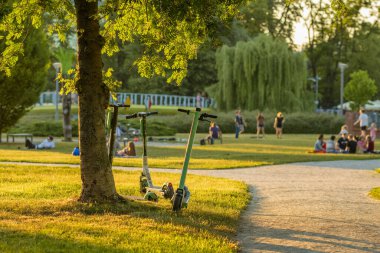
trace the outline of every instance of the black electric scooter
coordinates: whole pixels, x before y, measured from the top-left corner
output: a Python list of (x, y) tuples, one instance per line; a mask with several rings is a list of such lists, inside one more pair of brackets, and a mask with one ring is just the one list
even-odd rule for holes
[(142, 172), (140, 178), (140, 192), (145, 194), (144, 199), (152, 201), (158, 201), (158, 196), (162, 196), (165, 198), (171, 198), (174, 194), (174, 189), (172, 183), (168, 182), (164, 183), (162, 187), (154, 186), (150, 173), (148, 163), (147, 144), (146, 121), (146, 117), (153, 115), (158, 114), (158, 112), (139, 112), (134, 114), (126, 116), (126, 119), (130, 119), (140, 117), (140, 126), (142, 135), (143, 145), (143, 157)]

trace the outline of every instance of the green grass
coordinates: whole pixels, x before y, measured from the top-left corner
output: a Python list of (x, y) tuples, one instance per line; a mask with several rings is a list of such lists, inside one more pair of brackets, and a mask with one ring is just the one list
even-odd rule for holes
[[(170, 201), (161, 199), (156, 203), (139, 200), (129, 201), (125, 204), (109, 205), (83, 204), (76, 201), (81, 188), (80, 173), (78, 168), (0, 165), (0, 252), (236, 252), (238, 248), (237, 243), (232, 239), (236, 233), (237, 225), (240, 214), (249, 201), (249, 196), (247, 186), (241, 182), (224, 179), (219, 179), (201, 176), (189, 175), (187, 182), (191, 192), (191, 197), (188, 209), (184, 209), (179, 213), (172, 213)], [(140, 196), (138, 189), (139, 172), (114, 171), (114, 175), (118, 193), (127, 196)], [(153, 173), (153, 178), (159, 185), (167, 180), (173, 182), (176, 188), (180, 176), (176, 174)]]
[[(380, 200), (380, 187), (376, 187), (374, 188), (370, 191), (369, 195), (374, 198)], [(375, 171), (378, 173), (380, 173), (380, 168), (376, 169)]]
[[(276, 139), (273, 135), (269, 135), (264, 139), (250, 138), (254, 135), (244, 135), (240, 138), (236, 140), (233, 135), (224, 135), (223, 145), (218, 142), (214, 145), (205, 145), (207, 146), (194, 145), (192, 153), (192, 157), (190, 161), (190, 169), (220, 169), (248, 167), (271, 164), (281, 164), (295, 162), (339, 160), (379, 159), (379, 156), (374, 154), (319, 154), (309, 153), (313, 148), (316, 136), (312, 135), (284, 135), (283, 139)], [(0, 161), (19, 161), (28, 162), (78, 164), (80, 158), (71, 156), (71, 151), (77, 143), (58, 143), (56, 149), (51, 151), (19, 150), (17, 148), (22, 148), (23, 144), (8, 144), (4, 143), (0, 145)], [(148, 151), (150, 167), (180, 169), (182, 166), (186, 143), (180, 146), (169, 146), (159, 147), (149, 146)], [(141, 158), (130, 159), (122, 158), (114, 158), (114, 165), (122, 166), (141, 167)], [(195, 143), (199, 143), (200, 138), (204, 138), (204, 134), (198, 134)], [(137, 146), (137, 154), (140, 156), (142, 152), (141, 146)], [(181, 134), (177, 137), (186, 138), (186, 135)]]

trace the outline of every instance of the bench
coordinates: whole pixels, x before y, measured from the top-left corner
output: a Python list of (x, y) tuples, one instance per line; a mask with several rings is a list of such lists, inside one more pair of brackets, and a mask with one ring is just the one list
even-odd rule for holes
[(9, 137), (12, 137), (13, 144), (15, 141), (15, 137), (25, 137), (25, 142), (28, 137), (32, 140), (30, 141), (33, 142), (33, 134), (25, 133), (19, 133), (17, 134), (7, 134), (7, 144), (9, 141)]

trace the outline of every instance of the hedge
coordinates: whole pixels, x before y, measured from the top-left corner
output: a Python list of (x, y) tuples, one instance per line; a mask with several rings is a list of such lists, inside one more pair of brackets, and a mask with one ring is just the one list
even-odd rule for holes
[[(48, 122), (41, 122), (28, 124), (24, 123), (23, 125), (19, 124), (12, 128), (10, 132), (15, 133), (20, 133), (22, 132), (27, 133), (31, 133), (36, 136), (45, 136), (50, 135), (58, 137), (59, 136), (63, 136), (63, 129), (62, 122), (55, 122), (50, 121)], [(148, 122), (147, 127), (147, 134), (154, 136), (171, 136), (176, 134), (176, 129), (172, 128), (161, 122)], [(78, 125), (77, 121), (72, 121), (72, 133), (73, 137), (78, 137)], [(132, 122), (131, 127), (139, 128), (139, 120)]]
[[(303, 134), (317, 134), (321, 133), (328, 134), (336, 134), (340, 131), (340, 127), (344, 124), (344, 117), (328, 114), (304, 113), (292, 113), (288, 114), (284, 113), (285, 121), (283, 129), (284, 133)], [(189, 133), (192, 121), (192, 115), (178, 113), (172, 116), (168, 115), (164, 116), (153, 116), (147, 119), (147, 129), (148, 135), (155, 136), (171, 136), (177, 133)], [(12, 128), (11, 132), (16, 133), (25, 132), (34, 134), (36, 136), (44, 136), (48, 135), (59, 136), (63, 136), (62, 127), (62, 122), (55, 122), (49, 121), (27, 124), (19, 124)], [(216, 121), (224, 133), (234, 133), (235, 129), (234, 120), (235, 116), (234, 112), (227, 113), (221, 112), (214, 112), (218, 117)], [(247, 124), (246, 133), (256, 133), (256, 120), (257, 112), (243, 112), (242, 114)], [(274, 133), (273, 123), (276, 113), (272, 112), (264, 112), (265, 122), (265, 133)], [(139, 119), (130, 120), (120, 119), (119, 122), (124, 125), (130, 124), (133, 128), (139, 128)], [(198, 128), (198, 132), (203, 133), (208, 133), (209, 122), (200, 122)], [(77, 121), (73, 121), (72, 124), (74, 137), (78, 137), (78, 130)]]
[[(323, 133), (328, 134), (334, 134), (339, 133), (341, 127), (344, 123), (344, 117), (328, 114), (306, 113), (297, 113), (285, 114), (284, 112), (285, 121), (283, 129), (284, 133), (315, 134)], [(192, 119), (191, 115), (180, 114), (173, 116), (167, 116), (157, 117), (154, 121), (165, 123), (168, 126), (175, 129), (179, 133), (187, 133), (190, 129)], [(219, 112), (214, 113), (219, 117), (215, 120), (224, 133), (235, 133), (235, 125), (234, 120), (235, 116), (234, 112), (227, 113)], [(256, 133), (256, 122), (257, 112), (243, 112), (242, 115), (247, 124), (246, 131), (248, 133)], [(265, 122), (265, 129), (266, 133), (274, 133), (275, 131), (273, 127), (274, 120), (276, 113), (272, 112), (264, 112)], [(199, 122), (198, 131), (204, 133), (208, 132), (209, 124), (208, 122)]]

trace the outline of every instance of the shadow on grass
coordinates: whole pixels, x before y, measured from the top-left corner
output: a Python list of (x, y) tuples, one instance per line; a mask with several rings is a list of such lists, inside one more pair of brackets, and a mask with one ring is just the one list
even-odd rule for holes
[[(230, 216), (226, 213), (214, 213), (208, 210), (212, 209), (212, 203), (201, 208), (195, 208), (183, 209), (179, 212), (173, 212), (170, 205), (157, 205), (157, 203), (140, 200), (129, 200), (125, 203), (109, 204), (98, 204), (80, 203), (73, 199), (65, 202), (61, 202), (57, 205), (49, 204), (32, 208), (26, 204), (18, 208), (8, 207), (1, 207), (0, 211), (5, 211), (9, 217), (21, 216), (34, 216), (55, 217), (79, 214), (87, 216), (99, 216), (111, 214), (114, 215), (127, 215), (136, 218), (144, 218), (153, 220), (159, 226), (162, 224), (172, 224), (176, 226), (187, 226), (193, 231), (198, 231), (203, 230), (221, 236), (231, 238), (237, 225), (238, 219)], [(170, 201), (161, 199), (160, 201)]]
[(115, 249), (113, 245), (108, 246), (104, 246), (81, 242), (70, 239), (58, 239), (51, 236), (45, 235), (40, 233), (34, 234), (4, 228), (0, 228), (0, 251), (3, 252), (125, 252), (125, 250), (119, 249)]

